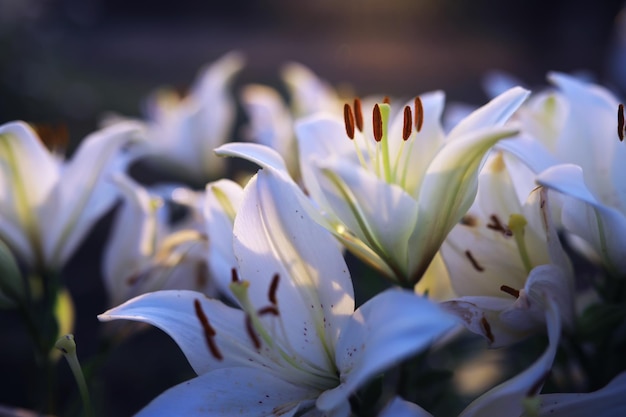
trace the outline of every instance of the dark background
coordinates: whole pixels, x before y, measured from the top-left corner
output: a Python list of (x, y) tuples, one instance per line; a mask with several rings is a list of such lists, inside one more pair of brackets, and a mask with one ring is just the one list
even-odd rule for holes
[[(158, 86), (169, 85), (183, 89), (189, 86), (201, 66), (234, 49), (246, 56), (246, 66), (236, 79), (234, 90), (251, 81), (279, 86), (278, 68), (287, 61), (299, 61), (336, 86), (347, 83), (360, 95), (379, 93), (395, 96), (412, 96), (431, 89), (444, 89), (450, 100), (480, 104), (487, 99), (480, 84), (487, 71), (497, 69), (510, 72), (531, 86), (543, 85), (547, 71), (584, 71), (599, 82), (614, 87), (623, 97), (626, 69), (615, 65), (620, 52), (626, 54), (626, 29), (616, 29), (622, 0), (593, 1), (397, 0), (387, 2), (370, 0), (264, 1), (229, 0), (225, 2), (181, 0), (0, 0), (0, 124), (14, 119), (66, 125), (73, 145), (97, 127), (98, 119), (105, 110), (139, 117), (143, 98)], [(182, 355), (168, 338), (154, 330), (141, 333), (122, 344), (108, 356), (99, 356), (102, 328), (94, 316), (108, 308), (99, 276), (99, 256), (112, 215), (103, 220), (67, 266), (64, 274), (77, 306), (76, 340), (83, 364), (98, 364), (92, 382), (93, 399), (102, 416), (127, 416), (135, 412), (162, 390), (192, 375)], [(32, 408), (34, 400), (30, 391), (38, 378), (24, 329), (13, 312), (0, 312), (0, 404)], [(59, 368), (58, 400), (61, 413), (75, 413), (75, 385), (63, 363)]]

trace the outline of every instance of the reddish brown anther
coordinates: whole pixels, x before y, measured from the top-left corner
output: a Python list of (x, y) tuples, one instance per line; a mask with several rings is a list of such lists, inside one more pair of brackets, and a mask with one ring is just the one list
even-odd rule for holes
[(240, 282), (240, 280), (236, 268), (232, 268), (231, 271), (231, 282), (236, 283)]
[(270, 285), (268, 293), (268, 298), (270, 302), (274, 305), (277, 305), (277, 300), (276, 296), (279, 282), (280, 281), (279, 276), (279, 274), (275, 274)]
[(351, 108), (349, 104), (347, 102), (344, 106), (344, 119), (346, 131), (347, 134), (350, 139), (354, 139), (355, 129), (355, 122), (353, 113)]
[(196, 298), (194, 301), (194, 307), (196, 315), (203, 329), (205, 337), (206, 342), (210, 352), (213, 357), (218, 360), (223, 360), (223, 356), (217, 346), (214, 339), (216, 332), (210, 324), (207, 317), (202, 308), (200, 301)]
[(414, 122), (417, 132), (420, 132), (422, 128), (424, 119), (424, 114), (423, 105), (420, 97), (418, 95), (415, 99), (414, 103), (415, 111), (415, 120)]
[(519, 299), (520, 291), (506, 285), (502, 285), (500, 288), (501, 291), (513, 296), (514, 297)]
[(382, 116), (380, 108), (378, 104), (375, 104), (373, 111), (373, 129), (374, 137), (377, 142), (381, 142), (383, 135), (383, 125)]
[(486, 227), (492, 230), (497, 231), (501, 233), (506, 236), (512, 236), (513, 234), (511, 230), (507, 227), (503, 225), (503, 224), (497, 215), (493, 214), (490, 217), (491, 222), (486, 225)]
[(472, 265), (478, 272), (482, 272), (484, 271), (484, 267), (481, 266), (473, 256), (471, 252), (468, 250), (466, 250), (465, 253), (466, 256), (469, 260)]
[(386, 95), (383, 99), (383, 103), (386, 104), (390, 104), (390, 98), (387, 96)]
[(268, 314), (272, 315), (277, 316), (280, 314), (278, 309), (275, 305), (271, 305), (262, 308), (257, 311), (257, 314), (260, 316), (268, 315)]
[(617, 116), (618, 120), (618, 136), (620, 141), (623, 141), (625, 132), (624, 127), (625, 129), (625, 123), (624, 106), (623, 104), (619, 104), (618, 108), (618, 112)]
[(354, 101), (354, 111), (356, 128), (361, 132), (363, 132), (364, 127), (364, 123), (361, 102), (359, 98), (355, 98)]
[(412, 131), (413, 124), (411, 108), (409, 106), (405, 106), (404, 110), (403, 131), (402, 136), (405, 141), (409, 139), (411, 135)]
[(489, 323), (485, 317), (482, 317), (481, 322), (481, 326), (482, 326), (486, 336), (492, 344), (494, 342), (495, 338), (492, 332), (491, 327)]

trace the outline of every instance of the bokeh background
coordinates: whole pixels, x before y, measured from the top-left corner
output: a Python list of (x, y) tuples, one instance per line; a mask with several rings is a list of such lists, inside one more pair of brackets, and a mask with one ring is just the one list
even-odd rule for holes
[[(103, 113), (111, 111), (130, 116), (141, 116), (142, 100), (159, 86), (173, 86), (184, 92), (202, 66), (235, 49), (242, 52), (247, 64), (234, 83), (234, 95), (242, 85), (253, 82), (281, 87), (278, 70), (287, 61), (301, 62), (334, 85), (348, 87), (359, 95), (379, 93), (391, 96), (411, 96), (433, 89), (444, 89), (449, 100), (479, 104), (487, 99), (482, 87), (484, 76), (491, 70), (507, 71), (531, 87), (544, 85), (546, 72), (553, 70), (582, 73), (624, 96), (626, 87), (626, 30), (623, 0), (512, 0), (404, 0), (382, 1), (368, 0), (264, 1), (230, 0), (225, 2), (182, 0), (0, 0), (0, 124), (15, 119), (66, 126), (71, 144), (68, 152), (87, 134), (96, 129)], [(95, 317), (108, 306), (100, 280), (100, 253), (112, 215), (102, 220), (63, 272), (77, 308), (76, 338), (81, 359), (95, 373), (92, 382), (94, 401), (103, 416), (129, 416), (166, 388), (193, 375), (174, 343), (156, 329), (138, 334), (106, 356), (102, 356), (101, 328)], [(34, 401), (30, 393), (38, 381), (26, 333), (13, 313), (0, 311), (0, 405), (30, 408)], [(58, 401), (69, 416), (78, 410), (75, 386), (64, 364), (59, 366)], [(238, 129), (234, 129), (232, 140), (241, 140)]]

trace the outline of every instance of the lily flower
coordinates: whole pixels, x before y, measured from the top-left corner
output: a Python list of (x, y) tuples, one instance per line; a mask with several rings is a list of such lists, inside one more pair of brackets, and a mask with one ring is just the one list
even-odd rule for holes
[[(389, 124), (390, 106), (384, 103), (376, 104), (373, 114), (373, 136), (362, 133), (363, 121), (359, 100), (355, 102), (354, 110), (347, 104), (345, 108), (345, 125), (331, 116), (317, 115), (299, 122), (296, 128), (298, 138), (304, 187), (323, 216), (321, 222), (353, 253), (402, 285), (411, 287), (419, 280), (437, 252), (446, 235), (470, 206), (476, 191), (476, 176), (485, 154), (498, 140), (516, 134), (516, 129), (501, 126), (526, 98), (529, 93), (521, 88), (514, 88), (471, 114), (446, 136), (439, 121), (443, 107), (443, 93), (436, 92), (417, 98)], [(277, 159), (270, 150), (239, 144), (227, 144), (215, 150), (218, 154), (243, 157), (263, 164)], [(415, 104), (415, 122), (410, 108)]]
[[(523, 138), (502, 142), (505, 146), (520, 157), (538, 174), (537, 183), (558, 191), (564, 195), (561, 219), (562, 224), (567, 231), (583, 239), (593, 250), (595, 254), (613, 274), (621, 276), (626, 269), (626, 195), (620, 181), (626, 171), (626, 146), (620, 142), (619, 125), (617, 135), (615, 114), (620, 105), (613, 94), (602, 87), (584, 82), (565, 74), (551, 73), (548, 78), (558, 89), (537, 96), (520, 110), (519, 118), (524, 130), (535, 141)], [(623, 136), (623, 122), (620, 129)]]
[(162, 329), (177, 342), (198, 376), (167, 391), (142, 410), (138, 415), (206, 415), (291, 416), (307, 412), (313, 415), (349, 416), (350, 412), (349, 398), (364, 382), (405, 358), (426, 348), (436, 339), (456, 325), (456, 319), (431, 302), (408, 291), (389, 290), (371, 299), (355, 311), (352, 285), (347, 266), (331, 235), (305, 214), (304, 195), (294, 192), (293, 184), (270, 170), (263, 170), (248, 183), (234, 226), (234, 251), (239, 266), (230, 287), (239, 309), (190, 291), (161, 291), (140, 296), (99, 316), (101, 320), (126, 319), (149, 323)]
[(442, 246), (441, 251), (453, 290), (459, 297), (443, 303), (465, 320), (469, 329), (486, 337), (493, 347), (508, 345), (525, 337), (543, 327), (542, 319), (544, 313), (536, 309), (543, 304), (530, 299), (537, 287), (549, 292), (559, 303), (559, 309), (567, 328), (572, 329), (574, 317), (574, 286), (573, 271), (568, 258), (561, 246), (553, 216), (547, 190), (540, 187), (528, 192), (533, 185), (534, 175), (517, 160), (506, 158), (501, 151), (491, 155), (480, 174), (477, 199), (462, 220), (449, 234)]
[[(226, 141), (231, 133), (235, 118), (236, 107), (229, 88), (234, 75), (243, 67), (243, 58), (238, 52), (231, 52), (201, 70), (189, 93), (182, 98), (174, 89), (162, 88), (151, 95), (147, 101), (146, 108), (147, 118), (146, 122), (150, 149), (150, 155), (141, 154), (141, 158), (146, 158), (148, 162), (157, 162), (160, 169), (169, 167), (179, 175), (193, 182), (200, 182), (204, 185), (207, 179), (218, 177), (224, 168), (224, 161), (214, 156), (213, 149)], [(111, 124), (124, 117), (114, 116), (105, 120), (104, 124)]]
[(292, 105), (290, 107), (275, 89), (264, 85), (253, 84), (245, 86), (242, 91), (241, 100), (244, 108), (249, 118), (249, 124), (246, 130), (247, 138), (252, 141), (275, 149), (283, 158), (291, 175), (297, 182), (300, 178), (297, 143), (294, 128), (294, 123), (297, 119), (320, 112), (337, 113), (341, 111), (341, 102), (336, 92), (329, 84), (322, 80), (308, 68), (298, 63), (289, 63), (282, 69), (281, 74), (283, 80), (287, 86)]
[(71, 160), (64, 162), (57, 156), (48, 151), (33, 129), (23, 122), (11, 122), (0, 127), (0, 237), (24, 263), (36, 270), (58, 271), (77, 248), (92, 226), (115, 202), (118, 195), (115, 187), (106, 179), (115, 172), (122, 171), (128, 161), (123, 154), (123, 148), (143, 137), (143, 131), (138, 124), (126, 122), (93, 133), (83, 140)]
[(168, 217), (172, 213), (165, 198), (149, 191), (124, 175), (116, 175), (113, 180), (120, 190), (124, 198), (115, 219), (110, 236), (105, 248), (103, 264), (103, 275), (109, 296), (111, 305), (117, 305), (135, 296), (146, 292), (169, 288), (182, 289), (192, 289), (213, 295), (215, 290), (212, 280), (208, 279), (207, 262), (208, 241), (206, 233), (203, 229), (189, 225), (171, 224)]

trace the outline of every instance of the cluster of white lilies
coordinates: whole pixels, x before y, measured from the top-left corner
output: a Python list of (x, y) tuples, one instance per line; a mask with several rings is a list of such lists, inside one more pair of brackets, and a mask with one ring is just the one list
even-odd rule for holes
[[(484, 337), (484, 348), (503, 350), (534, 337), (546, 336), (540, 352), (518, 374), (497, 379), (462, 410), (461, 416), (626, 416), (626, 361), (622, 357), (626, 351), (626, 150), (623, 106), (609, 90), (564, 74), (550, 73), (548, 87), (533, 92), (515, 85), (463, 116), (447, 111), (443, 91), (428, 92), (412, 98), (344, 97), (303, 67), (292, 63), (282, 72), (290, 94), (288, 102), (273, 88), (250, 84), (234, 95), (229, 83), (243, 65), (241, 56), (233, 52), (206, 68), (185, 98), (164, 90), (149, 98), (146, 121), (108, 116), (102, 129), (85, 138), (69, 161), (48, 150), (34, 127), (19, 121), (0, 127), (0, 307), (19, 309), (41, 357), (49, 357), (58, 336), (71, 332), (71, 298), (64, 288), (62, 269), (96, 222), (115, 206), (115, 216), (102, 259), (102, 274), (111, 309), (98, 316), (101, 321), (131, 320), (159, 327), (175, 340), (198, 376), (166, 391), (138, 413), (142, 416), (204, 415), (227, 416), (430, 416), (432, 403), (420, 404), (407, 381), (420, 372), (415, 367), (417, 354), (422, 361), (472, 332)], [(362, 277), (350, 273), (344, 257), (350, 253), (391, 285), (356, 308), (354, 289)], [(129, 166), (144, 161), (201, 185), (212, 179), (201, 192), (178, 184), (142, 185), (129, 174)], [(252, 178), (226, 179), (226, 157), (245, 159), (261, 167)], [(232, 135), (237, 97), (245, 113), (244, 142), (225, 143)], [(382, 384), (373, 399), (371, 386)]]

